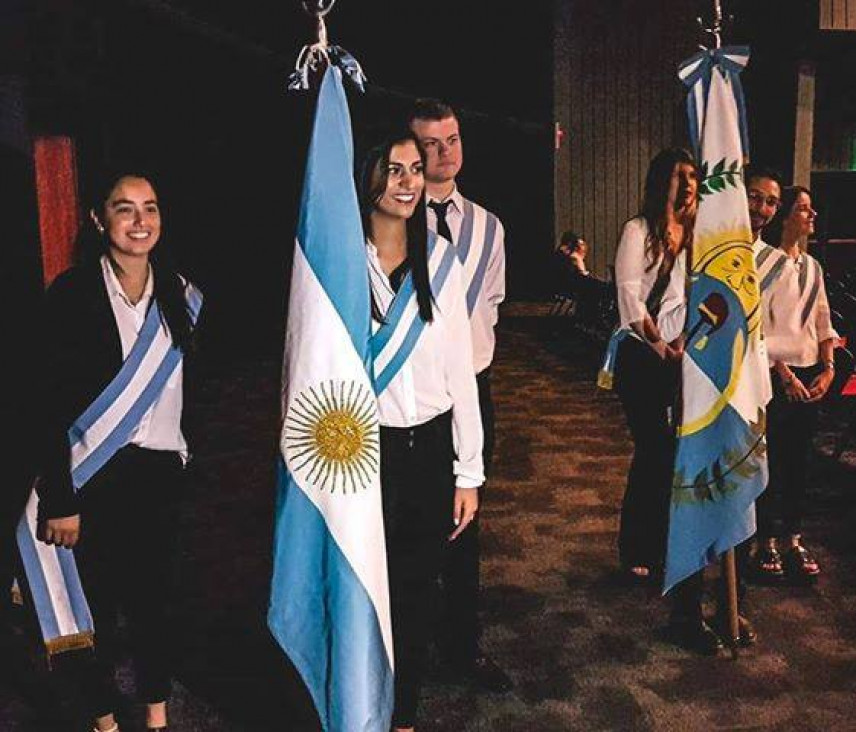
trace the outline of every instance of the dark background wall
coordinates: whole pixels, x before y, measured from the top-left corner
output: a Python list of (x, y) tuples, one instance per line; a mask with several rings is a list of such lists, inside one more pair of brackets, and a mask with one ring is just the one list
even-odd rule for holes
[(677, 144), (686, 146), (684, 95), (676, 75), (677, 63), (693, 53), (696, 37), (692, 4), (679, 0), (659, 0), (650, 4), (631, 0), (580, 0), (556, 3), (557, 14), (555, 95), (556, 117), (565, 132), (562, 148), (556, 153), (556, 192), (557, 230), (571, 229), (583, 235), (590, 244), (591, 268), (603, 277), (614, 260), (614, 250), (623, 223), (638, 210), (640, 193), (650, 158), (661, 148)]
[[(556, 229), (576, 229), (591, 242), (593, 269), (603, 276), (612, 262), (622, 223), (638, 210), (645, 171), (652, 156), (665, 145), (687, 145), (685, 91), (676, 74), (678, 64), (696, 52), (700, 43), (711, 45), (711, 37), (700, 32), (695, 17), (710, 14), (713, 2), (678, 0), (556, 0), (556, 70), (554, 96), (557, 119), (567, 134), (555, 160)], [(854, 108), (856, 33), (819, 31), (819, 10), (817, 0), (722, 0), (726, 16), (733, 15), (733, 22), (727, 22), (722, 37), (724, 45), (748, 45), (752, 51), (749, 65), (741, 76), (746, 98), (750, 132), (750, 156), (753, 163), (773, 166), (789, 181), (793, 173), (795, 146), (810, 143), (795, 139), (798, 65), (806, 60), (815, 65), (817, 91), (812, 186), (817, 188), (816, 202), (822, 215), (820, 236), (856, 234), (856, 223), (850, 202), (856, 191), (852, 174), (839, 172), (851, 167), (856, 119)]]
[[(290, 259), (313, 97), (285, 92), (285, 81), (301, 46), (314, 37), (314, 27), (297, 0), (259, 0), (241, 4), (186, 0), (5, 0), (0, 73), (12, 74), (21, 89), (28, 134), (70, 134), (77, 140), (81, 191), (86, 196), (89, 178), (108, 163), (118, 162), (154, 172), (165, 207), (167, 232), (182, 267), (207, 293), (215, 344), (223, 353), (280, 355)], [(532, 299), (550, 296), (556, 284), (550, 262), (555, 229), (578, 228), (593, 243), (592, 264), (600, 274), (611, 264), (620, 224), (637, 209), (642, 180), (650, 157), (663, 145), (686, 144), (683, 92), (674, 72), (679, 61), (693, 53), (702, 39), (694, 20), (711, 2), (676, 0), (542, 0), (526, 3), (440, 0), (425, 8), (372, 0), (338, 0), (328, 19), (331, 40), (349, 49), (363, 64), (370, 81), (366, 95), (350, 94), (358, 151), (401, 120), (414, 96), (441, 96), (459, 108), (467, 150), (461, 190), (495, 211), (507, 226), (509, 298)], [(744, 75), (754, 162), (773, 164), (789, 176), (792, 167), (797, 63), (808, 56), (817, 62), (816, 184), (837, 212), (847, 212), (839, 171), (851, 151), (856, 119), (853, 101), (853, 34), (819, 34), (816, 0), (726, 0), (726, 10), (736, 17), (725, 33), (725, 43), (750, 43), (754, 55)], [(554, 151), (553, 120), (567, 132), (561, 150)], [(32, 244), (20, 239), (22, 256), (32, 258)], [(827, 206), (829, 222), (842, 218)], [(846, 216), (836, 231), (850, 227)]]
[[(297, 1), (224, 4), (193, 2), (47, 2), (35, 3), (28, 15), (30, 129), (33, 134), (56, 132), (74, 135), (78, 142), (81, 191), (85, 199), (90, 178), (109, 161), (154, 172), (164, 206), (169, 240), (183, 268), (206, 291), (216, 344), (222, 351), (280, 355), (289, 265), (314, 95), (287, 93), (284, 85), (302, 44), (314, 38), (314, 28)], [(370, 82), (366, 95), (350, 94), (358, 152), (403, 119), (413, 97), (426, 95), (443, 97), (459, 108), (465, 140), (465, 165), (460, 188), (499, 215), (507, 227), (510, 295), (516, 299), (544, 296), (544, 274), (552, 241), (551, 12), (549, 2), (532, 6), (439, 2), (422, 18), (420, 9), (367, 1), (339, 0), (327, 20), (331, 41), (346, 47), (362, 63)], [(522, 86), (511, 70), (523, 68), (529, 80)]]

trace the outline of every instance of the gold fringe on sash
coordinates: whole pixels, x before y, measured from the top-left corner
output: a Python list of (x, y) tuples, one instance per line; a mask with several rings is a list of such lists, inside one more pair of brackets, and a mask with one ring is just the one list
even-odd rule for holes
[(61, 636), (46, 642), (45, 644), (47, 651), (49, 657), (58, 654), (70, 651), (87, 649), (94, 647), (94, 632), (90, 631), (83, 632)]

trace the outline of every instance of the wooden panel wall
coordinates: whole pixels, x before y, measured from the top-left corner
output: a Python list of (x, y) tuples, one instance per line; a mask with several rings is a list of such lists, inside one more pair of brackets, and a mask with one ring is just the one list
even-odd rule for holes
[(556, 118), (565, 133), (562, 147), (556, 152), (555, 181), (556, 235), (569, 228), (583, 235), (590, 244), (589, 268), (602, 276), (613, 263), (615, 247), (622, 223), (638, 210), (642, 185), (649, 161), (661, 147), (687, 143), (684, 91), (676, 73), (678, 63), (696, 51), (698, 38), (691, 3), (674, 0), (555, 0), (556, 20), (554, 103)]
[(823, 30), (843, 30), (856, 31), (856, 0), (820, 0), (820, 28)]
[(813, 161), (812, 170), (817, 171), (840, 171), (853, 169), (853, 162), (856, 155), (856, 120), (850, 115), (827, 113), (817, 113), (815, 118)]

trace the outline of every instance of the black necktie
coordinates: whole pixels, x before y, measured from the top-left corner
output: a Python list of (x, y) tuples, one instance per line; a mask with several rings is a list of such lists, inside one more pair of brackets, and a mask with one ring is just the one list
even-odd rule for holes
[(435, 212), (437, 219), (437, 233), (449, 241), (453, 243), (451, 232), (446, 217), (447, 211), (452, 202), (450, 199), (444, 202), (430, 201), (427, 205)]

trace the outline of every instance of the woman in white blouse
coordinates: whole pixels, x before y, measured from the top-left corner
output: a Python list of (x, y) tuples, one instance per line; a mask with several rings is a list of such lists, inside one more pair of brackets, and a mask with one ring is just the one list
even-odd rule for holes
[(682, 333), (686, 314), (686, 255), (692, 239), (697, 197), (697, 168), (688, 151), (672, 148), (661, 151), (651, 162), (646, 177), (643, 203), (639, 214), (625, 223), (616, 253), (615, 274), (621, 328), (628, 334), (619, 345), (615, 363), (615, 388), (624, 409), (635, 447), (622, 508), (619, 547), (620, 562), (631, 578), (644, 579), (661, 567), (664, 556), (675, 443), (674, 430), (670, 418), (678, 383), (678, 367), (683, 351)]
[(802, 542), (802, 525), (807, 478), (807, 465), (811, 442), (816, 426), (818, 402), (825, 396), (834, 378), (833, 348), (837, 334), (832, 327), (822, 268), (816, 260), (801, 249), (800, 242), (813, 233), (816, 213), (812, 207), (811, 194), (806, 188), (796, 186), (783, 189), (779, 211), (764, 232), (768, 242), (780, 248), (788, 257), (777, 289), (767, 303), (764, 322), (767, 350), (771, 365), (774, 394), (767, 413), (770, 478), (767, 489), (757, 500), (758, 537), (759, 543), (755, 568), (761, 578), (775, 580), (787, 574), (796, 581), (813, 581), (820, 572), (819, 564)]
[(396, 670), (394, 729), (413, 730), (426, 661), (432, 593), (436, 586), (444, 542), (455, 539), (472, 521), (478, 506), (478, 487), (483, 483), (482, 434), (476, 382), (472, 367), (471, 333), (459, 263), (450, 243), (427, 232), (424, 196), (424, 157), (414, 137), (407, 131), (371, 151), (364, 161), (360, 184), (361, 207), (367, 239), (367, 257), (372, 291), (374, 368), (380, 418), (381, 470)]
[[(90, 211), (91, 225), (82, 232), (82, 262), (59, 276), (47, 291), (42, 334), (45, 371), (41, 388), (45, 402), (39, 508), (44, 542), (74, 549), (97, 633), (95, 653), (82, 664), (78, 675), (84, 703), (95, 720), (95, 732), (119, 732), (114, 713), (119, 702), (114, 670), (119, 658), (118, 612), (124, 612), (130, 636), (139, 698), (146, 703), (146, 730), (166, 730), (174, 651), (172, 622), (180, 506), (185, 484), (184, 467), (189, 454), (185, 431), (185, 390), (190, 383), (185, 356), (195, 351), (196, 325), (188, 297), (194, 288), (171, 266), (162, 236), (161, 208), (153, 184), (140, 174), (126, 173), (106, 177)], [(155, 342), (143, 351), (151, 322), (182, 355), (176, 362), (155, 356)], [(99, 446), (81, 464), (75, 457), (89, 443)], [(154, 376), (132, 366), (147, 361), (159, 365)], [(127, 398), (132, 386), (146, 387), (134, 403)], [(87, 465), (99, 465), (87, 478), (78, 477)], [(110, 408), (95, 419), (94, 413), (110, 404)], [(117, 426), (108, 419), (123, 417)]]

